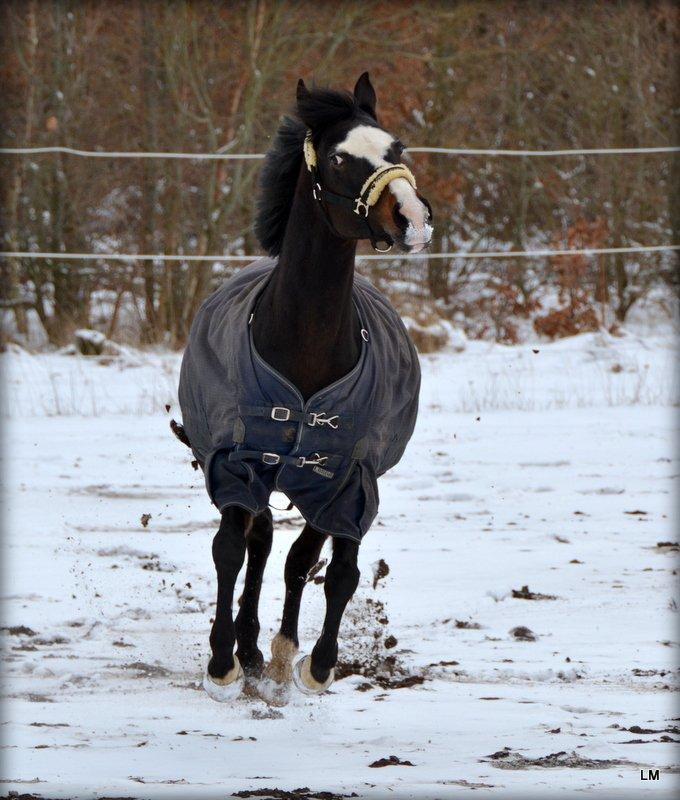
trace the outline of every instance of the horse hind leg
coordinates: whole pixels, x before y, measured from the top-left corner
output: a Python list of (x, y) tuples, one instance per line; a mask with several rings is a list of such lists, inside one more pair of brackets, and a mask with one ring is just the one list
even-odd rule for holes
[(307, 524), (292, 546), (286, 560), (284, 575), (285, 579), (285, 599), (280, 629), (273, 639), (271, 646), (272, 657), (265, 670), (265, 678), (262, 689), (270, 703), (285, 702), (287, 689), (292, 677), (293, 661), (298, 651), (298, 623), (301, 600), (309, 571), (317, 562), (326, 537)]
[(335, 539), (333, 543), (333, 556), (327, 569), (324, 586), (326, 599), (326, 613), (322, 632), (313, 649), (311, 655), (303, 657), (295, 666), (293, 676), (296, 684), (300, 690), (306, 693), (317, 694), (326, 690), (334, 679), (334, 669), (338, 655), (338, 645), (337, 641), (341, 620), (347, 604), (353, 595), (358, 585), (360, 573), (357, 564), (359, 543), (346, 539)]

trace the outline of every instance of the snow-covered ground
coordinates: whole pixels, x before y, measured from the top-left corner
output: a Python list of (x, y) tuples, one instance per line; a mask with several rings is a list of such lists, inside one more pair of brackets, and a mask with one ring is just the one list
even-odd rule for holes
[[(268, 789), (305, 791), (261, 796), (311, 798), (323, 790), (337, 796), (418, 798), (587, 796), (608, 797), (672, 797), (678, 790), (678, 668), (677, 515), (673, 483), (678, 474), (673, 337), (593, 334), (551, 344), (506, 347), (470, 342), (465, 350), (424, 357), (422, 410), (414, 438), (402, 463), (381, 481), (381, 515), (360, 549), (361, 584), (342, 625), (340, 649), (345, 674), (323, 698), (293, 697), (285, 708), (270, 708), (257, 698), (242, 697), (231, 706), (214, 704), (200, 688), (216, 585), (209, 547), (217, 519), (185, 449), (168, 432), (168, 418), (176, 415), (177, 355), (133, 352), (101, 359), (11, 352), (4, 356), (5, 533), (2, 544), (3, 668), (2, 777), (4, 790), (44, 797), (225, 797)], [(283, 605), (283, 560), (301, 524), (294, 512), (274, 512), (279, 522), (261, 601), (261, 647), (266, 653)], [(308, 653), (318, 633), (323, 612), (323, 586), (310, 581), (302, 604), (301, 645)], [(374, 564), (382, 557), (390, 572), (374, 586)], [(659, 781), (641, 781), (641, 770), (660, 769)], [(393, 756), (406, 764), (374, 765)]]

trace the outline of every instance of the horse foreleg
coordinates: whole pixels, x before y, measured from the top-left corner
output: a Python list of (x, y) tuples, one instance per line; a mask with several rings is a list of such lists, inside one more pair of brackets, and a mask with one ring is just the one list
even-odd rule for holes
[(331, 561), (327, 569), (325, 581), (326, 613), (322, 632), (310, 656), (306, 656), (296, 664), (294, 676), (297, 684), (302, 690), (314, 693), (325, 691), (332, 682), (338, 655), (337, 639), (341, 620), (347, 604), (356, 590), (360, 575), (357, 563), (359, 543), (345, 539), (335, 539), (333, 543), (333, 553)]
[(285, 581), (285, 599), (280, 629), (272, 641), (272, 658), (265, 671), (266, 676), (278, 684), (284, 684), (290, 681), (292, 673), (292, 662), (299, 648), (298, 633), (298, 623), (301, 600), (309, 571), (317, 562), (326, 537), (307, 524), (292, 546), (286, 560), (284, 573)]
[(246, 535), (252, 524), (252, 518), (248, 513), (238, 507), (230, 507), (223, 512), (220, 527), (213, 540), (212, 553), (217, 575), (218, 588), (215, 616), (210, 635), (210, 644), (212, 652), (203, 686), (214, 699), (227, 700), (239, 691), (242, 680), (242, 672), (238, 658), (234, 656), (235, 627), (232, 615), (232, 607), (235, 582), (244, 561), (246, 548)]
[(264, 660), (263, 656), (257, 645), (260, 628), (258, 616), (258, 608), (264, 570), (272, 546), (273, 526), (271, 512), (267, 510), (255, 518), (246, 536), (246, 546), (248, 555), (244, 589), (241, 600), (240, 608), (235, 620), (236, 641), (238, 645), (236, 653), (246, 677), (259, 677), (262, 671)]

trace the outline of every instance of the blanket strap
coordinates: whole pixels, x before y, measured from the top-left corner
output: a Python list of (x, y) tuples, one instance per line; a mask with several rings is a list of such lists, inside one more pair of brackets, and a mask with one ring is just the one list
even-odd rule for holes
[(327, 455), (323, 456), (318, 453), (314, 453), (310, 456), (294, 456), (254, 450), (238, 450), (229, 453), (228, 457), (228, 461), (256, 460), (268, 465), (286, 465), (295, 466), (300, 468), (306, 466), (331, 466), (336, 465), (343, 458), (339, 456)]
[(342, 427), (351, 429), (353, 425), (353, 418), (347, 415), (335, 414), (327, 412), (305, 412), (281, 406), (254, 406), (238, 405), (238, 415), (266, 418), (281, 422), (303, 422), (311, 427), (327, 425), (336, 431), (342, 422)]

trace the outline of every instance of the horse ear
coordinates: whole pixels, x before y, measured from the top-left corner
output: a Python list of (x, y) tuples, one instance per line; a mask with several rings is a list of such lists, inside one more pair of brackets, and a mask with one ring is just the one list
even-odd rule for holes
[(296, 98), (298, 102), (308, 98), (310, 93), (305, 84), (303, 79), (301, 77), (298, 81), (296, 89)]
[(368, 72), (364, 72), (358, 79), (354, 89), (354, 96), (359, 107), (376, 119), (376, 104), (377, 100), (375, 91), (371, 83)]

